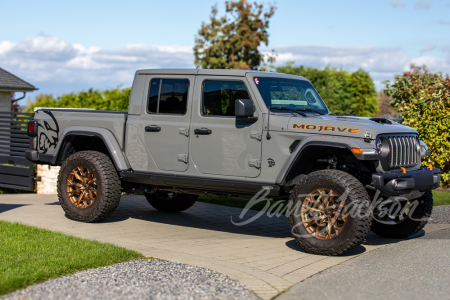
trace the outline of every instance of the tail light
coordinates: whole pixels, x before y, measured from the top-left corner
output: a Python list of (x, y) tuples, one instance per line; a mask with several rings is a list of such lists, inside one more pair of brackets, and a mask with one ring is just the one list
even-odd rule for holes
[(27, 135), (31, 137), (36, 137), (38, 132), (38, 124), (35, 120), (31, 120), (28, 122), (27, 131)]

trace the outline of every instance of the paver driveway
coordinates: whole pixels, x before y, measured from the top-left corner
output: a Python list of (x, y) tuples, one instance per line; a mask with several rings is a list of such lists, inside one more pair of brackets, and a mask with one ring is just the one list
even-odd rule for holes
[[(175, 261), (211, 269), (239, 280), (263, 299), (269, 299), (298, 282), (312, 275), (360, 254), (396, 241), (383, 239), (370, 235), (364, 244), (347, 256), (331, 257), (312, 255), (305, 253), (292, 238), (284, 216), (269, 218), (266, 214), (256, 221), (244, 226), (234, 226), (231, 221), (240, 221), (239, 216), (242, 210), (237, 208), (233, 208), (198, 202), (191, 208), (183, 213), (171, 214), (158, 212), (149, 205), (143, 196), (123, 196), (117, 210), (112, 217), (101, 223), (88, 224), (73, 221), (66, 218), (54, 195), (17, 194), (19, 195), (0, 195), (0, 219), (20, 222), (81, 237), (112, 243), (138, 251), (146, 256)], [(430, 232), (450, 227), (450, 225), (427, 225), (425, 232)], [(245, 216), (250, 217), (258, 213), (253, 211)]]

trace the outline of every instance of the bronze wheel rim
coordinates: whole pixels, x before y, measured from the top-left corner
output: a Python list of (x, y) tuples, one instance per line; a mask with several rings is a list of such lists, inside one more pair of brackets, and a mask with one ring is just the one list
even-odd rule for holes
[(321, 240), (330, 240), (338, 236), (343, 230), (347, 221), (347, 217), (344, 211), (345, 209), (345, 201), (341, 199), (339, 194), (330, 189), (323, 188), (312, 191), (303, 201), (301, 209), (301, 219), (306, 231), (314, 237)]
[(73, 169), (69, 174), (67, 180), (67, 193), (70, 200), (72, 204), (78, 208), (85, 209), (93, 205), (97, 196), (97, 186), (96, 179), (92, 171), (88, 168), (84, 166), (78, 166)]

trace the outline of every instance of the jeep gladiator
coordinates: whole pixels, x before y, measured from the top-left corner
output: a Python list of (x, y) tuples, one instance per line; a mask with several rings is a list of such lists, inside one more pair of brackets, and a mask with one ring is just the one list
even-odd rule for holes
[(151, 205), (161, 212), (179, 212), (192, 207), (199, 195), (207, 195), (248, 199), (262, 191), (267, 198), (286, 201), (288, 223), (297, 242), (308, 252), (323, 255), (341, 255), (357, 247), (370, 230), (383, 237), (405, 238), (416, 233), (424, 227), (432, 209), (432, 189), (440, 186), (440, 169), (421, 166), (421, 159), (430, 153), (415, 129), (385, 119), (332, 114), (307, 78), (277, 73), (240, 70), (202, 70), (162, 69), (137, 71), (133, 82), (128, 111), (102, 111), (78, 109), (38, 109), (28, 125), (28, 135), (34, 138), (34, 148), (24, 153), (27, 159), (36, 163), (61, 166), (57, 185), (59, 201), (68, 217), (76, 221), (93, 222), (103, 220), (112, 214), (118, 205), (122, 192), (142, 191)]

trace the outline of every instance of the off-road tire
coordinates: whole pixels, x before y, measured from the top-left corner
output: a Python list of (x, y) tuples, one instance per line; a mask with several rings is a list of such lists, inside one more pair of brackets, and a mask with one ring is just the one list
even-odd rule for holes
[(162, 212), (167, 212), (171, 213), (180, 212), (186, 210), (192, 206), (196, 201), (198, 199), (198, 195), (184, 194), (174, 194), (173, 198), (169, 199), (164, 199), (163, 195), (166, 193), (162, 191), (158, 191), (150, 194), (146, 192), (145, 197), (152, 207)]
[[(354, 177), (347, 173), (337, 170), (321, 170), (309, 174), (303, 178), (292, 190), (289, 200), (290, 212), (288, 208), (288, 224), (295, 239), (305, 251), (314, 254), (331, 256), (342, 255), (354, 249), (361, 244), (369, 232), (372, 220), (372, 216), (370, 213), (370, 198), (364, 186)], [(317, 189), (323, 188), (327, 188), (337, 192), (343, 197), (346, 207), (354, 207), (357, 214), (351, 213), (347, 215), (347, 220), (342, 232), (333, 238), (328, 240), (321, 240), (314, 237), (307, 231), (300, 218), (299, 213), (296, 209), (300, 210), (303, 202), (308, 194)], [(345, 191), (349, 193), (345, 196)]]
[(373, 219), (371, 230), (376, 234), (382, 237), (387, 238), (403, 239), (411, 236), (419, 232), (427, 223), (431, 215), (433, 207), (433, 196), (431, 191), (426, 191), (420, 198), (416, 199), (419, 203), (417, 207), (413, 212), (411, 217), (416, 220), (412, 220), (408, 215), (405, 220), (398, 224), (392, 225), (385, 224), (378, 222), (376, 218)]
[[(100, 152), (94, 151), (80, 151), (69, 156), (64, 162), (61, 167), (58, 178), (57, 187), (59, 201), (66, 214), (70, 219), (86, 223), (102, 221), (110, 216), (115, 210), (119, 203), (121, 195), (121, 183), (117, 172), (113, 164), (108, 156)], [(78, 166), (83, 166), (87, 167), (94, 173), (97, 184), (97, 196), (91, 206), (84, 209), (77, 208), (70, 200), (67, 191), (67, 179), (71, 171)]]

